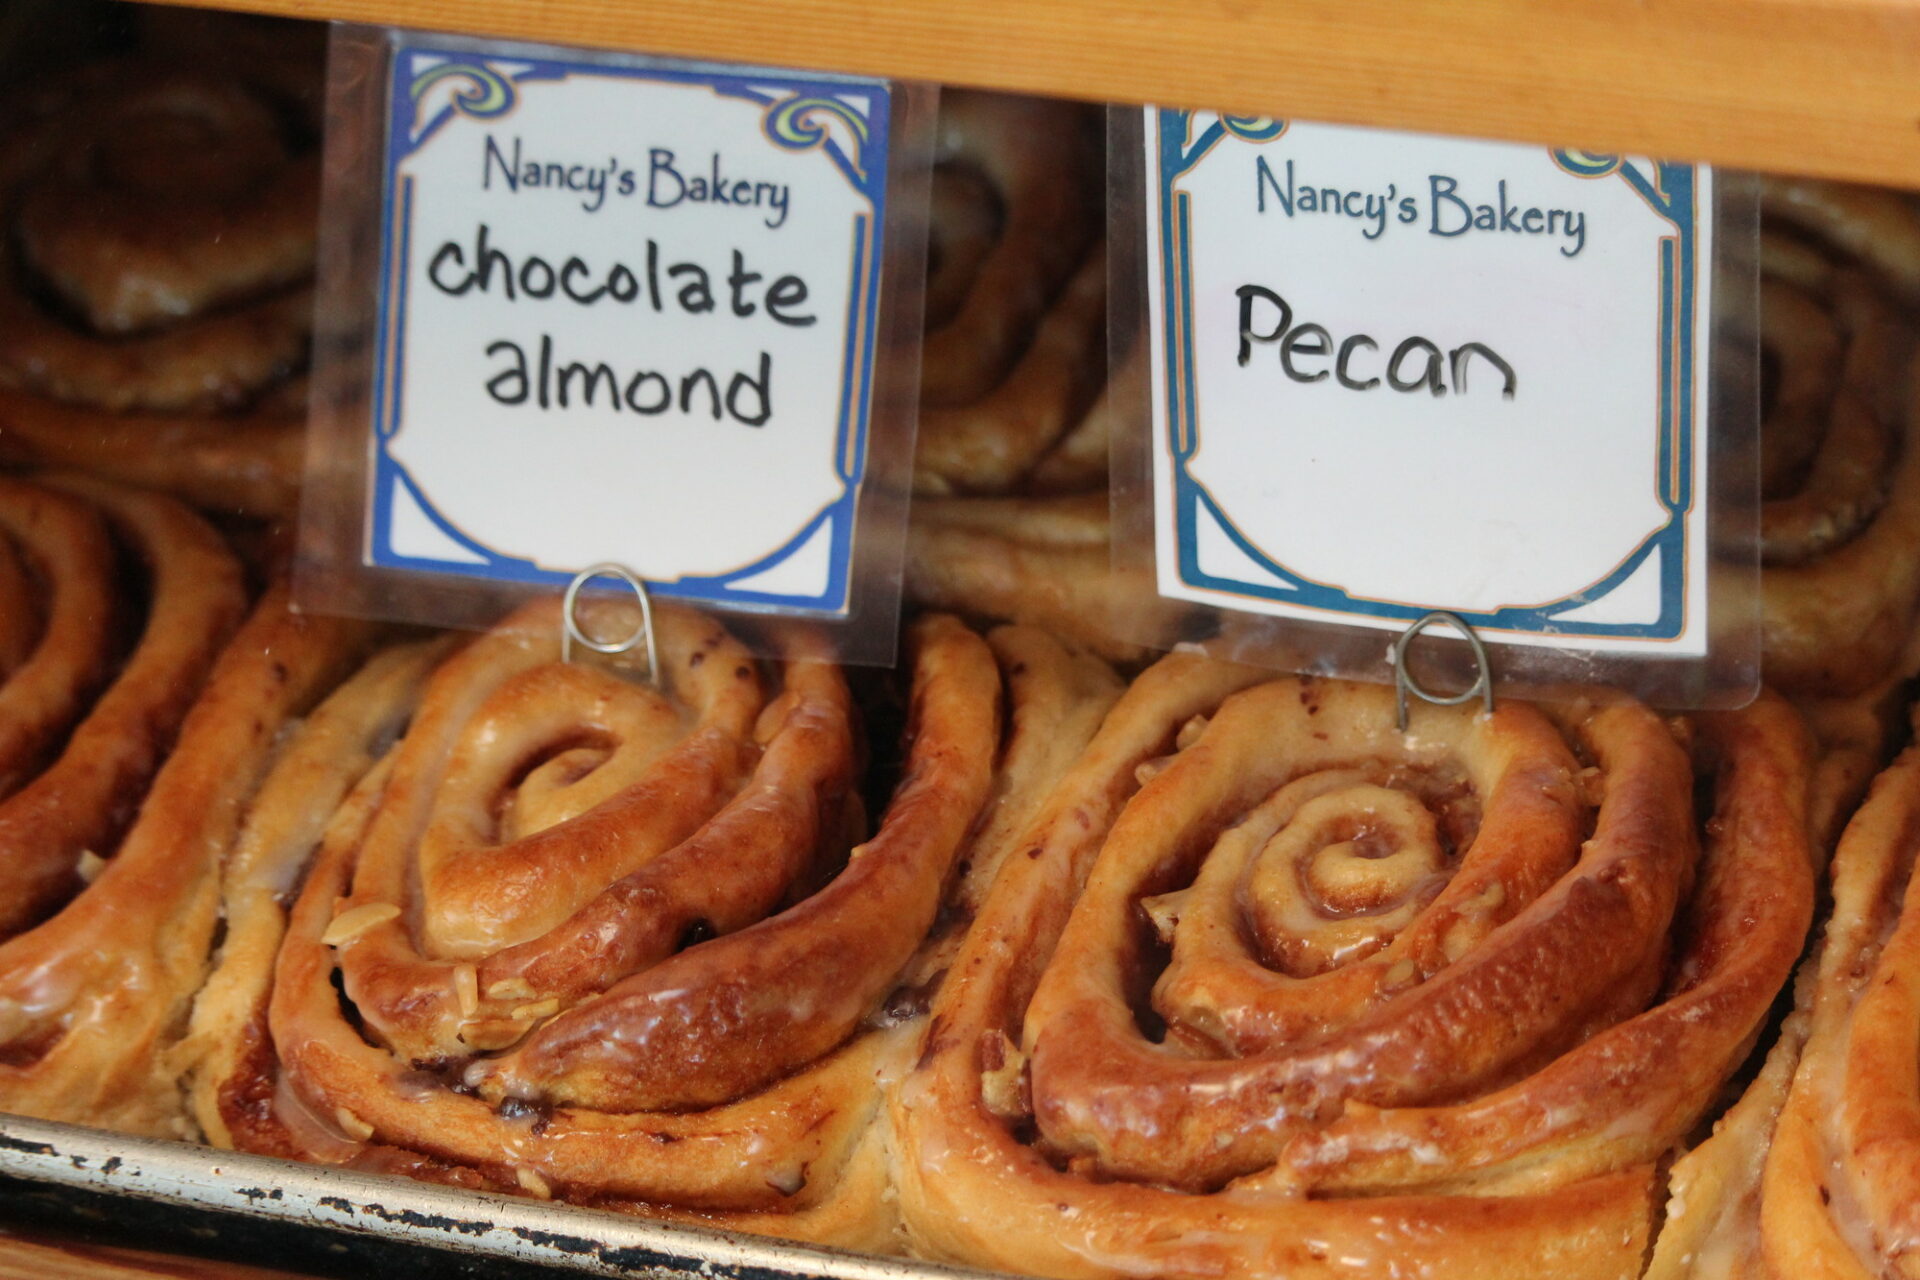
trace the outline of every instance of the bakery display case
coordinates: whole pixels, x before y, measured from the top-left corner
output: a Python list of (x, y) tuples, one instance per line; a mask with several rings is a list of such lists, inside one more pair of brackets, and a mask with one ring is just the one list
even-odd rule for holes
[[(922, 1280), (990, 1271), (1048, 1277), (1554, 1276), (1661, 1280), (1905, 1273), (1920, 1169), (1920, 964), (1908, 908), (1920, 785), (1909, 720), (1920, 672), (1920, 197), (1920, 9), (1904, 3), (1349, 5), (765, 5), (250, 0), (236, 10), (26, 2), (0, 16), (0, 1258), (4, 1276), (687, 1275)], [(1730, 303), (1714, 349), (1756, 389), (1758, 431), (1714, 443), (1753, 537), (1703, 554), (1760, 565), (1745, 587), (1764, 688), (1715, 708), (1647, 704), (1598, 678), (1412, 706), (1403, 687), (1330, 678), (1315, 656), (1248, 664), (1231, 614), (1156, 595), (1116, 550), (1133, 496), (1120, 479), (1153, 356), (1134, 330), (1139, 225), (1111, 168), (1109, 104), (1232, 105), (1215, 132), (1264, 143), (1286, 117), (1594, 148), (1551, 153), (1581, 181), (1613, 174), (1621, 151), (1754, 171), (1750, 317)], [(769, 145), (828, 155), (866, 198), (873, 137), (893, 128), (908, 254), (911, 342), (866, 348), (917, 369), (917, 420), (896, 542), (903, 611), (892, 665), (847, 662), (826, 624), (672, 598), (527, 589), (476, 629), (316, 608), (293, 572), (340, 439), (308, 431), (367, 411), (341, 388), (392, 387), (390, 309), (339, 264), (379, 260), (410, 213), (340, 200), (372, 152), (521, 107), (476, 61), (447, 111), (373, 129), (341, 105), (385, 93), (373, 35), (329, 43), (326, 19), (539, 42), (517, 65), (537, 82), (552, 44), (941, 84), (937, 116), (779, 97), (746, 75), (714, 92), (764, 109)], [(484, 225), (462, 265), (551, 298), (574, 266), (510, 261)], [(652, 242), (571, 299), (664, 304)], [(703, 383), (608, 375), (618, 413), (691, 412)], [(812, 325), (797, 274), (765, 288), (760, 321)], [(672, 264), (687, 326), (718, 305), (703, 269)], [(756, 316), (734, 249), (733, 316)], [(715, 423), (735, 392), (708, 375)]]

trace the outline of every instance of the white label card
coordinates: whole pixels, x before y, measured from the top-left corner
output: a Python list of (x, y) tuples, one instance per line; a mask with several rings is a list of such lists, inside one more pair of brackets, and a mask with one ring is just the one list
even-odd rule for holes
[(1160, 594), (1238, 611), (1400, 630), (1431, 610), (1452, 610), (1493, 641), (1691, 658), (1706, 654), (1708, 320), (1711, 315), (1711, 172), (1704, 167), (1364, 129), (1148, 108), (1145, 126), (1156, 558)]
[(405, 36), (393, 52), (365, 563), (508, 582), (560, 584), (597, 561), (629, 565), (659, 594), (823, 616), (846, 611), (855, 513), (865, 465), (887, 175), (890, 90), (885, 83), (783, 71), (634, 66), (480, 54)]

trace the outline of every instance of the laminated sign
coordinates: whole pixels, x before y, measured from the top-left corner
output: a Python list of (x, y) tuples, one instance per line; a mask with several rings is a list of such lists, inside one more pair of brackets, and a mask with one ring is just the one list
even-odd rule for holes
[[(888, 82), (776, 70), (714, 67), (388, 31), (335, 44), (335, 100), (379, 94), (379, 172), (361, 175), (379, 230), (365, 418), (358, 423), (356, 561), (367, 570), (550, 588), (601, 561), (628, 565), (655, 593), (719, 606), (838, 617), (856, 604), (856, 540), (869, 533), (870, 431), (885, 378), (875, 366), (902, 353), (880, 341), (898, 88)], [(354, 58), (371, 48), (373, 88), (357, 83)], [(385, 612), (413, 613), (389, 586)], [(327, 456), (314, 463), (324, 481), (340, 464)]]
[(1703, 167), (1516, 145), (1149, 107), (1144, 132), (1147, 308), (1150, 334), (1154, 564), (1160, 595), (1246, 613), (1399, 632), (1432, 610), (1453, 611), (1492, 643), (1697, 659), (1708, 650), (1710, 383), (1706, 357), (1714, 311), (1714, 174)]

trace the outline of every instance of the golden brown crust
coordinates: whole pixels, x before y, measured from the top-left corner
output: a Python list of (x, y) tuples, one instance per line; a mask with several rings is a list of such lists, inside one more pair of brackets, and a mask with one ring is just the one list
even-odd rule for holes
[(1760, 1226), (1767, 1276), (1858, 1278), (1914, 1274), (1920, 1262), (1913, 1249), (1916, 1188), (1920, 1181), (1920, 1097), (1915, 1067), (1920, 1008), (1913, 983), (1920, 957), (1920, 907), (1911, 892), (1916, 830), (1920, 828), (1920, 754), (1911, 748), (1875, 780), (1870, 795), (1842, 836), (1833, 867), (1833, 909), (1811, 977), (1806, 1042), (1766, 1160)]
[(167, 492), (215, 515), (291, 516), (297, 511), (304, 454), (305, 401), (287, 406), (276, 400), (238, 415), (109, 413), (0, 389), (0, 465), (82, 469), (121, 483)]
[(1709, 1137), (1674, 1162), (1669, 1172), (1664, 1219), (1643, 1280), (1762, 1280), (1766, 1275), (1761, 1249), (1762, 1179), (1774, 1130), (1804, 1047), (1809, 1027), (1812, 981), (1817, 960), (1802, 963), (1795, 986), (1795, 1008), (1782, 1024), (1753, 1083), (1715, 1124)]
[(302, 712), (339, 674), (366, 630), (359, 624), (299, 617), (288, 612), (284, 590), (270, 592), (218, 658), (145, 795), (118, 798), (138, 815), (96, 876), (52, 917), (0, 944), (0, 1110), (152, 1134), (190, 1132), (170, 1064), (170, 1048), (181, 1036), (190, 1001), (205, 974), (217, 916), (218, 859), (244, 804), (267, 767), (285, 720)]
[(974, 401), (958, 406), (926, 406), (921, 410), (915, 458), (916, 491), (927, 494), (959, 492), (1005, 493), (1049, 459), (1084, 417), (1105, 378), (1107, 268), (1104, 250), (1097, 248), (1086, 257), (1046, 315), (1005, 379)]
[[(905, 772), (873, 834), (857, 840), (854, 712), (844, 680), (805, 631), (786, 633), (787, 662), (763, 668), (717, 622), (669, 607), (657, 611), (665, 688), (644, 688), (596, 668), (557, 663), (557, 605), (533, 605), (417, 679), (424, 657), (389, 656), (395, 672), (357, 676), (296, 737), (249, 817), (226, 887), (231, 940), (195, 1016), (193, 1095), (209, 1136), (241, 1147), (806, 1239), (886, 1249), (895, 1230), (877, 1085), (904, 1071), (918, 1029), (915, 988), (938, 978), (936, 952), (952, 938), (936, 913), (968, 909), (964, 889), (946, 892), (967, 835), (990, 795), (1018, 808), (1051, 778), (1035, 760), (1061, 766), (1098, 715), (1072, 709), (1111, 693), (1112, 677), (1027, 632), (985, 642), (950, 617), (927, 617), (912, 629), (913, 702)], [(1001, 767), (999, 650), (1013, 694), (1014, 736)], [(305, 884), (289, 913), (268, 892), (306, 863)], [(398, 747), (378, 747), (404, 723)]]
[[(1805, 834), (1807, 734), (1779, 699), (1699, 725), (1719, 804), (1699, 851), (1689, 761), (1658, 720), (1629, 703), (1571, 715), (1568, 745), (1542, 716), (1516, 703), (1491, 718), (1422, 710), (1404, 742), (1394, 733), (1390, 691), (1262, 677), (1250, 670), (1176, 654), (1141, 675), (1042, 813), (1013, 844), (1032, 856), (1008, 859), (936, 1002), (926, 1052), (893, 1099), (904, 1213), (915, 1246), (933, 1255), (1051, 1275), (1637, 1275), (1652, 1221), (1656, 1163), (1698, 1119), (1749, 1045), (1797, 953), (1811, 912), (1812, 872)], [(1305, 901), (1276, 896), (1271, 859), (1295, 866)], [(1156, 1034), (1135, 1014), (1150, 986)]]
[(1184, 611), (1170, 605), (1140, 603), (1151, 598), (1141, 586), (1114, 572), (1111, 564), (1109, 498), (1101, 491), (1062, 497), (1036, 498), (922, 498), (915, 501), (904, 572), (907, 597), (923, 605), (1036, 626), (1121, 664), (1139, 663), (1151, 653), (1147, 646), (1122, 637), (1121, 610), (1135, 610), (1133, 634), (1149, 633), (1168, 645), (1175, 641)]
[(959, 92), (942, 99), (940, 162), (934, 178), (923, 390), (915, 462), (906, 589), (909, 599), (929, 607), (1038, 625), (1120, 661), (1137, 662), (1148, 652), (1132, 638), (1116, 640), (1113, 615), (1130, 597), (1111, 570), (1106, 499), (1109, 443), (1116, 406), (1106, 388), (1107, 268), (1105, 249), (1096, 234), (1097, 204), (1087, 199), (1100, 170), (1097, 130), (1083, 107)]
[[(30, 542), (53, 593), (37, 653), (0, 690), (0, 743), (11, 741), (12, 750), (0, 749), (0, 775), (14, 780), (0, 800), (0, 940), (34, 925), (75, 894), (84, 856), (107, 854), (118, 845), (217, 653), (239, 620), (244, 601), (238, 563), (212, 530), (173, 501), (76, 477), (55, 477), (36, 484), (0, 479), (0, 524)], [(107, 683), (124, 595), (106, 539), (109, 528), (146, 572), (148, 605), (137, 642)], [(33, 709), (53, 685), (60, 687), (63, 714), (49, 722)], [(35, 722), (58, 737), (36, 745), (21, 738)], [(35, 602), (27, 596), (0, 605), (32, 616)], [(83, 555), (90, 562), (80, 571), (70, 562)], [(76, 701), (98, 689), (87, 707)]]

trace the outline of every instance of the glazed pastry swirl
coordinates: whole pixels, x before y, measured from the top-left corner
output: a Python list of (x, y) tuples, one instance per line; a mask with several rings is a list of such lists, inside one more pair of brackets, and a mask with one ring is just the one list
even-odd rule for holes
[(210, 528), (172, 500), (69, 476), (0, 481), (0, 739), (0, 1110), (150, 1133), (184, 1133), (185, 1121), (167, 1055), (205, 970), (216, 920), (218, 841), (205, 838), (233, 815), (251, 788), (285, 718), (304, 708), (357, 628), (292, 619), (276, 592), (235, 636), (245, 605), (239, 563)]
[(1748, 1049), (1799, 950), (1812, 912), (1812, 865), (1805, 832), (1808, 737), (1792, 711), (1770, 696), (1748, 712), (1696, 721), (1698, 770), (1714, 779), (1714, 812), (1704, 828), (1694, 811), (1696, 764), (1669, 726), (1633, 702), (1568, 708), (1559, 722), (1521, 703), (1489, 715), (1419, 708), (1410, 734), (1395, 733), (1390, 690), (1292, 679), (1176, 654), (1141, 675), (1016, 847), (1034, 856), (1008, 860), (934, 1007), (927, 1053), (895, 1097), (903, 1207), (915, 1247), (937, 1256), (1052, 1275), (1637, 1276), (1650, 1229), (1657, 1163), (1701, 1117)]
[[(277, 402), (272, 394), (308, 360), (318, 185), (318, 156), (285, 107), (236, 81), (132, 59), (102, 63), (13, 93), (0, 146), (0, 278), (0, 451), (13, 460), (71, 465), (101, 443), (114, 446), (99, 465), (111, 475), (143, 483), (165, 482), (208, 506), (286, 507), (303, 398)], [(281, 480), (279, 492), (221, 482), (222, 467), (250, 462)]]
[[(196, 1105), (209, 1136), (241, 1147), (837, 1242), (883, 1246), (892, 1228), (875, 1083), (903, 1070), (925, 955), (962, 842), (997, 781), (1001, 676), (990, 646), (951, 618), (930, 617), (913, 628), (910, 742), (901, 782), (870, 835), (863, 833), (854, 713), (845, 680), (804, 631), (785, 636), (786, 661), (764, 667), (718, 622), (674, 608), (657, 611), (663, 679), (657, 688), (602, 668), (557, 662), (558, 608), (550, 601), (530, 606), (462, 650), (398, 650), (346, 685), (309, 723), (249, 817), (227, 889), (234, 938), (196, 1014)], [(288, 911), (277, 900), (305, 865), (305, 885)]]
[[(245, 603), (238, 564), (213, 530), (169, 499), (72, 477), (55, 477), (39, 483), (0, 478), (0, 559), (11, 571), (0, 575), (0, 612), (18, 628), (14, 658), (0, 672), (0, 941), (31, 928), (65, 905), (83, 886), (82, 863), (108, 855), (119, 844), (215, 657), (238, 622)], [(144, 568), (146, 616), (133, 616), (120, 577), (123, 552)]]
[(1920, 1089), (1916, 1089), (1916, 1024), (1920, 1011), (1913, 980), (1920, 953), (1920, 909), (1911, 890), (1920, 813), (1920, 752), (1910, 749), (1882, 774), (1841, 838), (1833, 866), (1833, 909), (1789, 1035), (1805, 1043), (1767, 1155), (1758, 1216), (1761, 1267), (1751, 1274), (1773, 1277), (1820, 1276), (1835, 1280), (1920, 1274), (1920, 1234), (1916, 1234), (1916, 1186), (1920, 1186)]

